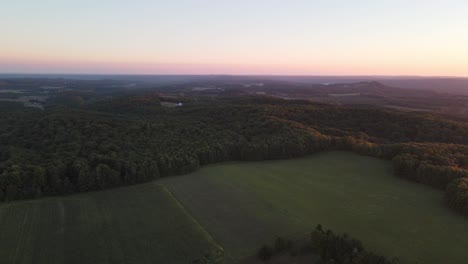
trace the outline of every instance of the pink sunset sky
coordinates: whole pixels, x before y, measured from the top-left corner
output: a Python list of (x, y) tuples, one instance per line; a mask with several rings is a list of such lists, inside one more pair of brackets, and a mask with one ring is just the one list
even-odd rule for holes
[(63, 0), (35, 1), (20, 0), (0, 2), (0, 30), (2, 38), (0, 45), (0, 73), (82, 73), (111, 74), (274, 74), (297, 75), (413, 75), (468, 76), (468, 1), (389, 1), (385, 4), (380, 1), (319, 1), (294, 0), (290, 1), (209, 1), (205, 0), (151, 1), (147, 0), (127, 1), (75, 1)]

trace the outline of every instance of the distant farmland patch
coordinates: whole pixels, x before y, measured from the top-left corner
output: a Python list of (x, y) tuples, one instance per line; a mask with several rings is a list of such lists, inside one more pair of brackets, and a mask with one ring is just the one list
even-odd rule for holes
[(17, 94), (21, 94), (25, 92), (22, 90), (5, 89), (0, 89), (0, 94), (7, 93)]
[(49, 96), (36, 96), (32, 95), (30, 96), (21, 96), (15, 99), (0, 99), (0, 101), (14, 102), (18, 102), (23, 103), (24, 106), (27, 107), (32, 107), (42, 109), (44, 108), (43, 105), (49, 98)]
[(328, 94), (328, 96), (333, 97), (344, 97), (355, 96), (359, 96), (362, 94), (360, 93), (343, 93), (341, 94)]

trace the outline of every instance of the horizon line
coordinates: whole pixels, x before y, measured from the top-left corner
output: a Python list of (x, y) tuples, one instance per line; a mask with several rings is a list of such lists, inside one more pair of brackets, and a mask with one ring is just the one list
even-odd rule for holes
[(160, 74), (156, 73), (152, 74), (144, 73), (60, 73), (56, 72), (50, 73), (42, 73), (38, 72), (34, 73), (8, 72), (0, 72), (0, 76), (5, 75), (66, 75), (77, 76), (81, 75), (96, 76), (220, 76), (257, 77), (276, 77), (274, 76), (283, 77), (357, 77), (355, 78), (364, 77), (392, 77), (403, 78), (407, 77), (418, 78), (468, 78), (468, 76), (452, 75), (434, 75), (402, 74), (365, 74), (361, 75), (343, 74), (232, 74), (218, 73), (196, 74), (175, 73), (167, 74)]

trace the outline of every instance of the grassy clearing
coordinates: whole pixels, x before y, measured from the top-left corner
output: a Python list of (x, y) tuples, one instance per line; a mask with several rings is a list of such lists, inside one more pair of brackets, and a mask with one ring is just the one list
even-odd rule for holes
[(85, 194), (13, 203), (0, 206), (0, 262), (5, 264), (22, 263), (45, 263), (50, 264), (61, 263), (188, 263), (218, 246), (211, 237), (184, 209), (165, 187), (151, 183), (143, 185)]
[(344, 152), (330, 152), (294, 160), (244, 163), (231, 163), (208, 166), (190, 175), (168, 178), (160, 182), (169, 188), (193, 216), (204, 226), (225, 249), (232, 261), (253, 253), (262, 243), (272, 241), (274, 235), (301, 235), (312, 230), (316, 224), (321, 223), (337, 232), (345, 232), (363, 241), (367, 248), (388, 256), (395, 256), (413, 263), (437, 264), (441, 263), (454, 264), (466, 263), (468, 256), (468, 222), (445, 207), (443, 203), (443, 192), (426, 186), (406, 181), (393, 176), (391, 164), (385, 161)]

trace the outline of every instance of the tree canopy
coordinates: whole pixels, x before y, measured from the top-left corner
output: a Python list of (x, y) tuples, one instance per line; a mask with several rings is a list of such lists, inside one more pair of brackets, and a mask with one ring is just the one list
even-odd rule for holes
[(434, 116), (360, 107), (342, 107), (266, 97), (221, 98), (217, 99), (197, 98), (184, 101), (183, 107), (163, 107), (160, 103), (163, 98), (152, 96), (124, 97), (77, 107), (50, 107), (42, 111), (11, 106), (0, 107), (0, 200), (5, 201), (96, 190), (148, 181), (162, 177), (188, 173), (206, 164), (234, 160), (257, 160), (294, 158), (320, 151), (341, 149), (392, 160), (396, 175), (442, 189), (446, 189), (449, 205), (459, 211), (468, 198), (457, 186), (468, 177), (468, 127), (467, 123), (445, 120)]

